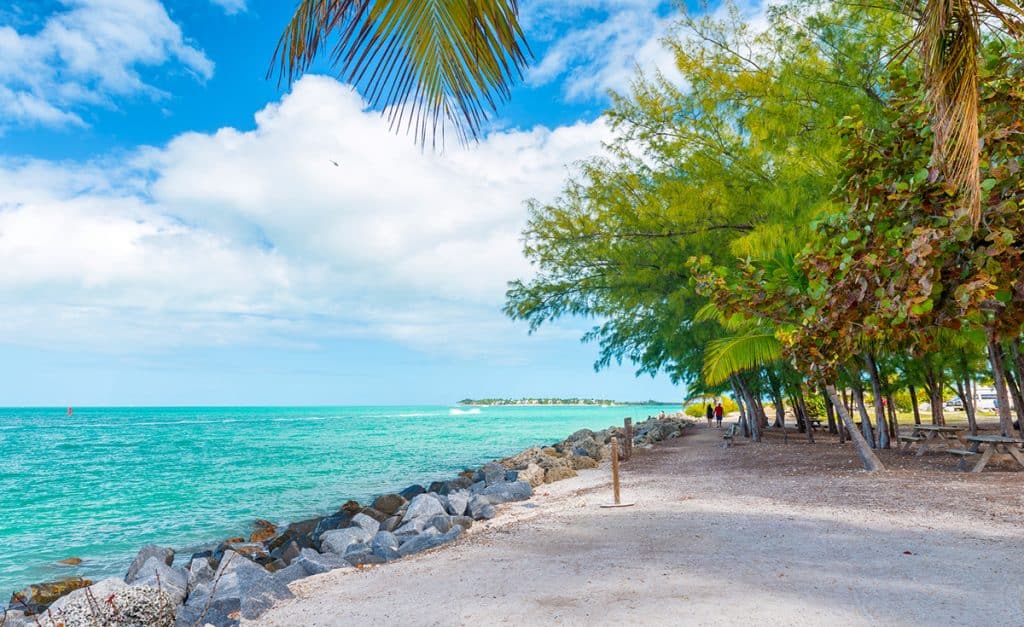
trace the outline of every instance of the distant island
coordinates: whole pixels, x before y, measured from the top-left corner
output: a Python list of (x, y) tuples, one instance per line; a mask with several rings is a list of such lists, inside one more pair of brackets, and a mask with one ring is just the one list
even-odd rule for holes
[(467, 399), (458, 400), (458, 405), (485, 406), (652, 406), (675, 405), (676, 403), (652, 400), (632, 402), (628, 401), (618, 401), (607, 399), (577, 398), (522, 398), (518, 399), (504, 398)]

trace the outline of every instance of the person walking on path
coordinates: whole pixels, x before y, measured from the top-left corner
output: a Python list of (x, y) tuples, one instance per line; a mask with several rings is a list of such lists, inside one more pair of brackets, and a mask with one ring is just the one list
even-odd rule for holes
[(712, 425), (712, 421), (714, 416), (714, 410), (710, 402), (706, 407), (706, 417), (709, 429)]
[[(722, 421), (724, 410), (722, 403), (721, 404), (720, 400), (714, 409), (714, 413), (718, 429), (721, 428)], [(709, 426), (710, 424), (710, 418), (709, 420)]]

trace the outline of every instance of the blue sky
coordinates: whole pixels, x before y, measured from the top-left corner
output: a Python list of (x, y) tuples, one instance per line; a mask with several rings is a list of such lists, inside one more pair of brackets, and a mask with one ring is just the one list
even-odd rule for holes
[(608, 89), (625, 89), (634, 67), (671, 69), (669, 56), (658, 43), (674, 14), (674, 5), (656, 0), (524, 0), (521, 7), (536, 61), (479, 144), (438, 154), (420, 151), (408, 137), (392, 135), (379, 115), (321, 66), (286, 90), (264, 76), (291, 3), (251, 0), (40, 0), (0, 8), (0, 305), (0, 405), (296, 404), (449, 403), (465, 396), (522, 395), (678, 399), (683, 393), (664, 378), (635, 378), (629, 366), (593, 373), (596, 347), (578, 342), (589, 321), (569, 320), (531, 336), (499, 313), (506, 282), (532, 272), (519, 251), (525, 199), (554, 197), (575, 162), (599, 152), (608, 131), (601, 118)]

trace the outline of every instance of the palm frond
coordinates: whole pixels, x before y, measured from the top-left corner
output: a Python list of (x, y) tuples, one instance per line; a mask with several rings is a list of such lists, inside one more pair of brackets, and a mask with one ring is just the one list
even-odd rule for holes
[(702, 373), (702, 377), (708, 385), (717, 385), (727, 380), (730, 375), (755, 368), (782, 358), (782, 344), (773, 333), (760, 331), (711, 341), (706, 345)]
[(509, 99), (511, 86), (520, 79), (530, 53), (518, 20), (518, 0), (301, 0), (279, 41), (268, 76), (278, 72), (279, 80), (290, 83), (310, 68), (330, 39), (335, 41), (328, 58), (341, 79), (357, 87), (372, 107), (384, 109), (393, 130), (402, 129), (413, 132), (419, 144), (443, 145), (446, 127), (451, 126), (462, 141), (478, 138), (485, 122), (501, 101)]
[(979, 115), (978, 105), (979, 61), (982, 45), (982, 25), (985, 17), (994, 17), (1008, 33), (1019, 37), (1024, 31), (1019, 17), (1023, 11), (1011, 0), (925, 0), (919, 19), (914, 41), (920, 51), (928, 99), (932, 107), (935, 164), (940, 166), (947, 180), (965, 195), (968, 215), (976, 226), (981, 214)]

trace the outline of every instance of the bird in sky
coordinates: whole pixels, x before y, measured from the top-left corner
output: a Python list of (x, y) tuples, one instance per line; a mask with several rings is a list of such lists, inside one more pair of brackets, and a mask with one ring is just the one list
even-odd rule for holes
[(331, 163), (336, 167), (340, 167), (339, 163), (337, 161), (331, 160), (329, 158), (330, 163)]

